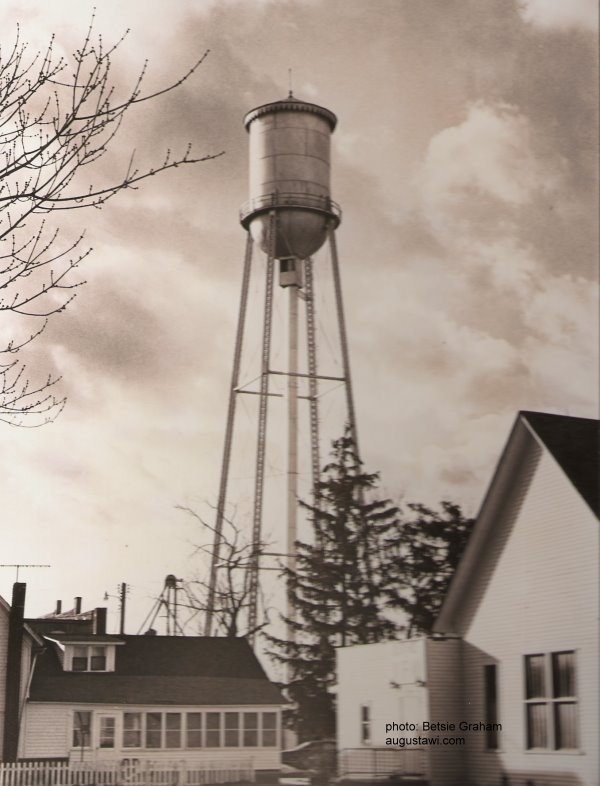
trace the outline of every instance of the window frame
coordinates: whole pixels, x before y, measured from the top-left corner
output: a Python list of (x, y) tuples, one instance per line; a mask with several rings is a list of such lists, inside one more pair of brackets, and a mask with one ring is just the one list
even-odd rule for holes
[(368, 746), (372, 746), (372, 724), (371, 707), (370, 703), (359, 705), (360, 739), (361, 745)]
[[(70, 643), (66, 648), (64, 662), (64, 670), (76, 673), (100, 673), (113, 672), (115, 669), (115, 645), (108, 643), (94, 643), (81, 642), (77, 643)], [(102, 661), (102, 668), (97, 667), (99, 659)]]
[[(94, 714), (91, 710), (83, 709), (75, 709), (72, 713), (71, 746), (71, 750), (90, 750), (93, 746), (94, 720)], [(84, 737), (84, 745), (80, 742), (76, 742), (76, 736), (83, 733)], [(82, 716), (87, 716), (87, 727), (82, 722)], [(87, 744), (85, 739), (87, 734)]]
[[(529, 752), (553, 752), (562, 753), (576, 752), (580, 750), (579, 706), (579, 699), (577, 691), (577, 649), (561, 649), (543, 653), (537, 652), (524, 655), (523, 661), (524, 710), (525, 750)], [(557, 695), (560, 678), (557, 666), (557, 658), (561, 655), (570, 655), (572, 659), (568, 681), (572, 683), (573, 695)], [(559, 707), (568, 705), (574, 707), (573, 725), (570, 731), (576, 746), (567, 747), (561, 745), (561, 736), (568, 736), (561, 729)], [(545, 740), (543, 745), (534, 745), (531, 712), (531, 707), (542, 707), (539, 717), (544, 720)], [(542, 690), (541, 695), (529, 695), (535, 687), (528, 665), (535, 658), (539, 658), (542, 666), (541, 672)]]

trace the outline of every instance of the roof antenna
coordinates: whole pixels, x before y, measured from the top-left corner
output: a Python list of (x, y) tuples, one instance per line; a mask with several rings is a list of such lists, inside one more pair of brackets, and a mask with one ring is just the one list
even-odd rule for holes
[(288, 99), (292, 99), (294, 96), (293, 97), (292, 82), (292, 69), (290, 68), (289, 67), (288, 72), (289, 92)]

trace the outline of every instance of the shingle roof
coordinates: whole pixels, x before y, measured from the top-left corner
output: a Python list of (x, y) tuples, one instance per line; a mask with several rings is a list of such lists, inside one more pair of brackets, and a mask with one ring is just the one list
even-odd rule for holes
[(600, 424), (599, 420), (527, 411), (522, 411), (521, 415), (528, 423), (538, 437), (559, 464), (575, 488), (596, 515), (600, 515), (600, 471), (599, 467), (600, 449)]
[(255, 679), (228, 677), (215, 677), (165, 676), (158, 678), (154, 676), (122, 676), (112, 673), (81, 674), (64, 673), (50, 678), (34, 678), (30, 694), (30, 701), (92, 703), (200, 706), (221, 705), (276, 705), (282, 703), (282, 697), (277, 687), (266, 679)]
[[(31, 701), (105, 702), (122, 703), (199, 705), (197, 704), (279, 704), (282, 700), (280, 692), (269, 680), (247, 641), (241, 638), (208, 637), (125, 636), (115, 636), (114, 641), (124, 643), (115, 650), (115, 673), (67, 673), (63, 671), (56, 647), (50, 643), (37, 659), (30, 695)], [(90, 636), (88, 641), (100, 640)]]

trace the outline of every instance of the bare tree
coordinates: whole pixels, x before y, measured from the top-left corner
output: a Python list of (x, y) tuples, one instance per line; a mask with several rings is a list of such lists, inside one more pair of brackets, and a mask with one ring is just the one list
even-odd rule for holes
[[(226, 519), (226, 529), (222, 535), (218, 567), (218, 575), (212, 607), (213, 617), (216, 622), (217, 633), (231, 637), (243, 636), (252, 637), (267, 624), (268, 620), (250, 630), (244, 628), (247, 623), (250, 600), (250, 572), (256, 552), (254, 545), (243, 538), (241, 531), (230, 519)], [(203, 579), (188, 583), (188, 587), (194, 586), (198, 609), (207, 612), (207, 601), (209, 593), (209, 581)], [(178, 505), (176, 508), (185, 512), (195, 518), (197, 522), (214, 534), (214, 527), (206, 522), (198, 513), (188, 507)], [(213, 543), (209, 545), (199, 545), (195, 551), (213, 555)], [(264, 544), (259, 544), (259, 551), (264, 552)]]
[[(101, 35), (93, 33), (93, 17), (83, 44), (69, 58), (55, 55), (53, 37), (45, 51), (30, 54), (28, 45), (21, 41), (18, 28), (14, 44), (8, 51), (0, 46), (0, 310), (38, 322), (32, 331), (28, 325), (21, 336), (0, 344), (0, 420), (16, 425), (38, 426), (57, 417), (65, 402), (53, 392), (58, 379), (49, 377), (33, 384), (16, 354), (42, 333), (50, 316), (62, 312), (75, 296), (75, 290), (84, 283), (73, 275), (91, 249), (82, 248), (83, 233), (74, 239), (64, 240), (57, 225), (60, 212), (89, 207), (99, 208), (119, 191), (137, 188), (140, 181), (166, 170), (215, 158), (222, 153), (194, 158), (190, 144), (179, 156), (168, 151), (154, 168), (137, 168), (133, 152), (116, 181), (91, 181), (86, 169), (107, 154), (127, 112), (135, 106), (172, 91), (189, 79), (202, 63), (208, 51), (177, 81), (151, 93), (141, 93), (147, 66), (145, 62), (131, 89), (121, 95), (112, 78), (111, 67), (115, 53), (127, 34), (113, 45), (106, 48)], [(102, 177), (96, 168), (95, 177)]]

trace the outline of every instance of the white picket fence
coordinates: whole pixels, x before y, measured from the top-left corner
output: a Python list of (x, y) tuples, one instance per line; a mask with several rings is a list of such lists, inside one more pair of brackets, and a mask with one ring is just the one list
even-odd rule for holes
[(254, 783), (255, 779), (254, 767), (251, 761), (230, 764), (218, 763), (209, 763), (201, 765), (188, 765), (184, 762), (153, 762), (149, 761), (123, 762), (25, 762), (0, 764), (0, 786), (207, 786), (214, 784)]

